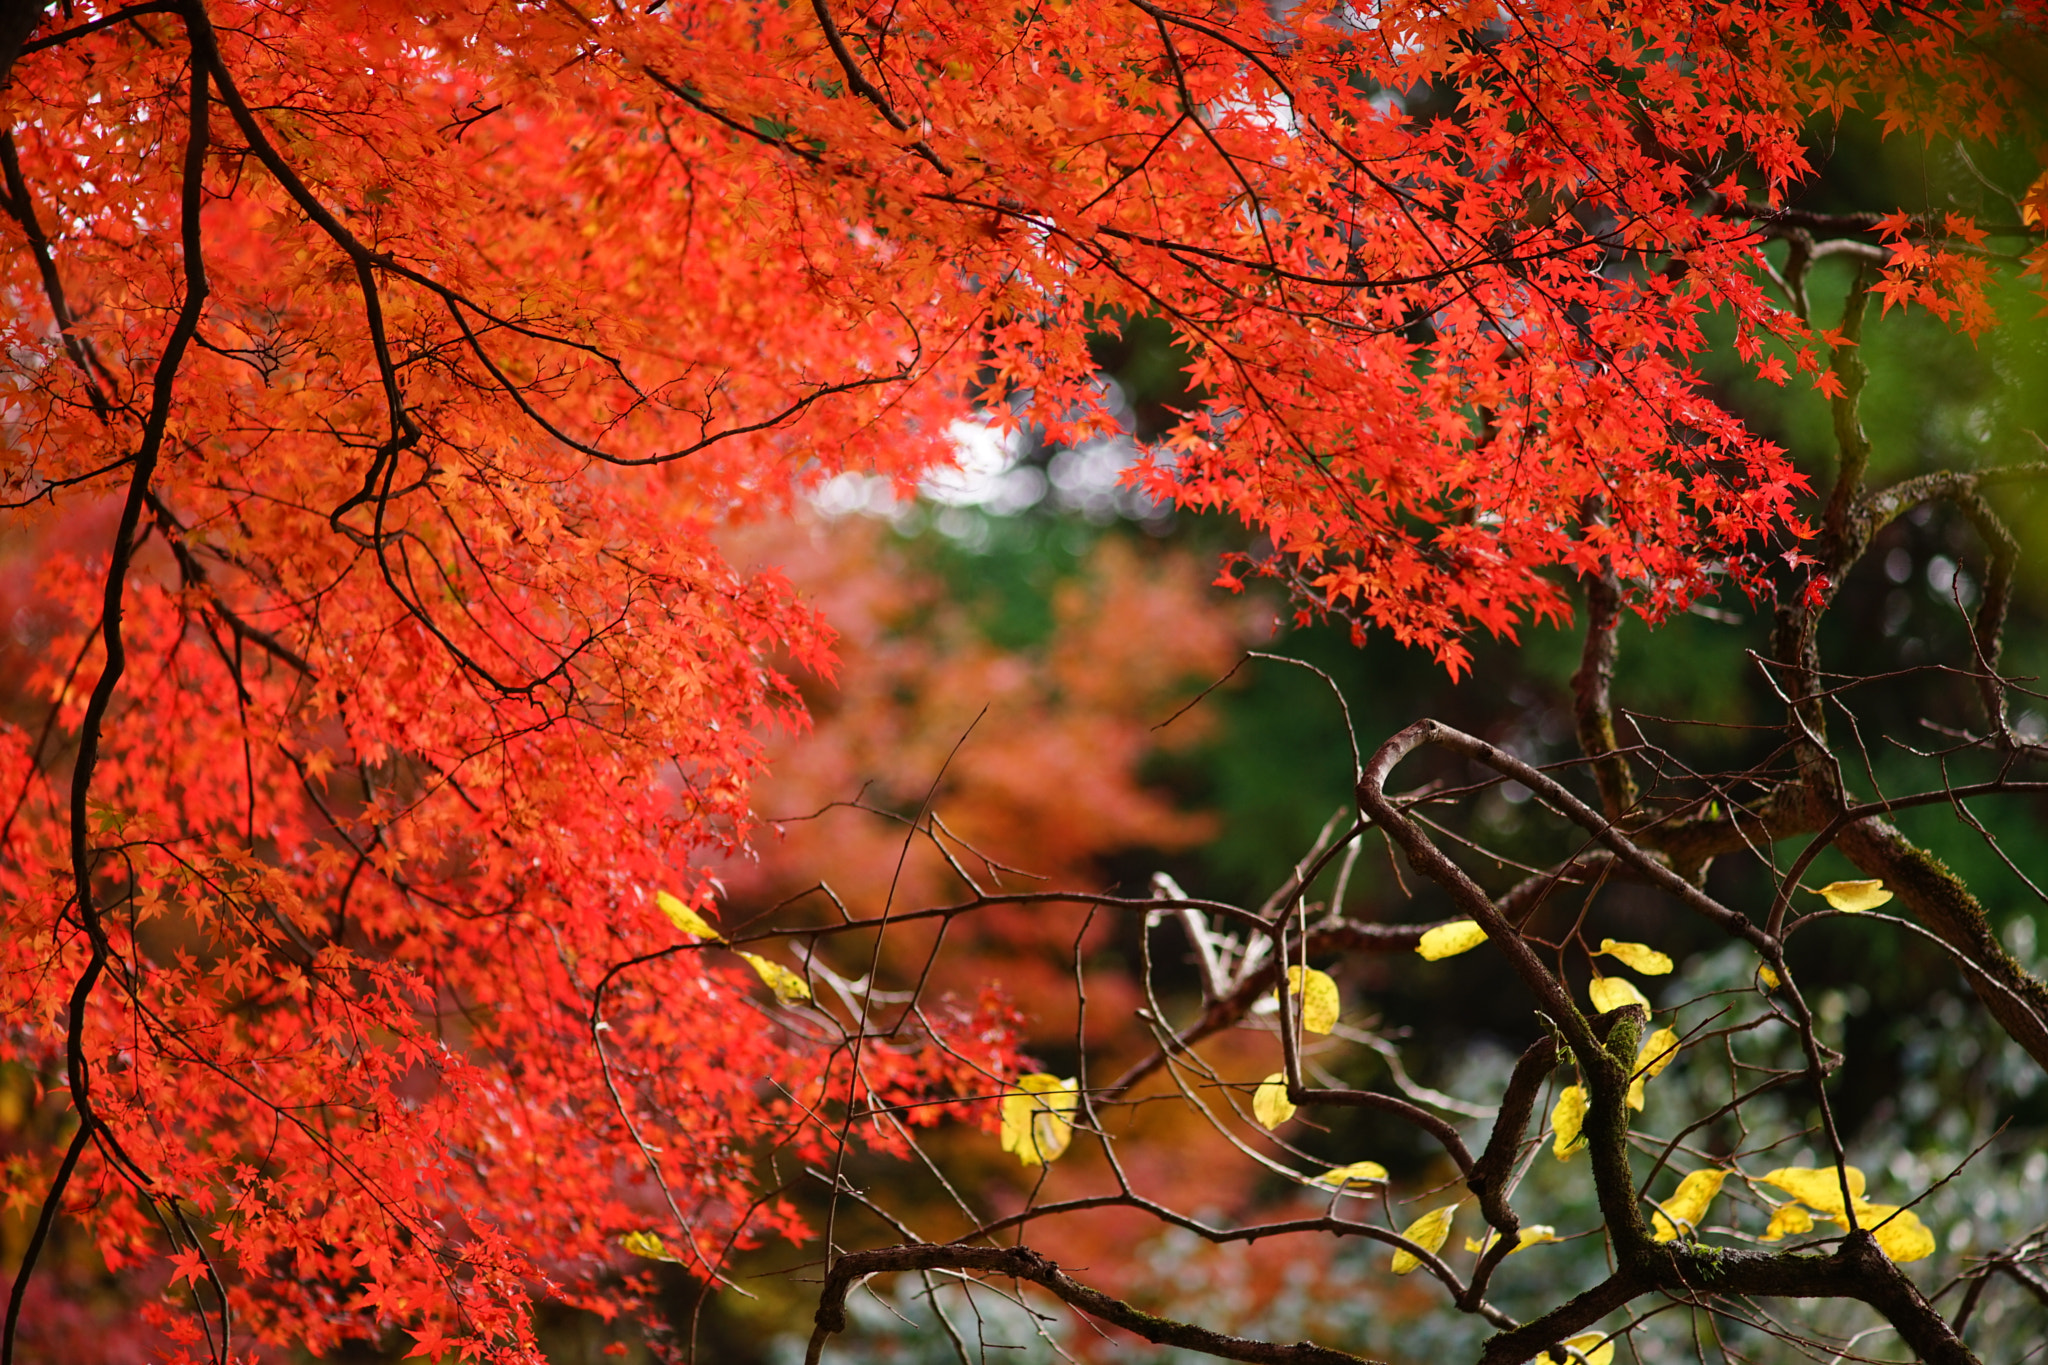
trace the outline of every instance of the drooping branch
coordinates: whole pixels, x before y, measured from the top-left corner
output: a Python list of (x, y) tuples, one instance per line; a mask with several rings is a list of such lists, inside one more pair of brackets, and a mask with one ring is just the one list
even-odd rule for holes
[(196, 334), (209, 291), (204, 259), (202, 222), (210, 101), (209, 75), (204, 67), (194, 62), (190, 77), (180, 201), (180, 241), (183, 259), (183, 297), (153, 372), (151, 400), (137, 445), (104, 576), (100, 624), (102, 665), (81, 717), (69, 791), (69, 852), (72, 905), (88, 946), (88, 958), (71, 990), (65, 1014), (66, 1073), (70, 1097), (80, 1127), (45, 1197), (42, 1213), (15, 1275), (0, 1336), (0, 1365), (13, 1365), (20, 1311), (43, 1244), (86, 1143), (100, 1140), (128, 1179), (142, 1180), (140, 1171), (120, 1153), (119, 1141), (103, 1125), (95, 1108), (87, 1032), (93, 995), (115, 952), (97, 899), (91, 812), (93, 782), (106, 726), (126, 667), (125, 604), (140, 522), (169, 430), (174, 392), (185, 355)]
[(1055, 1263), (1028, 1247), (999, 1248), (928, 1244), (899, 1246), (845, 1254), (836, 1260), (822, 1290), (814, 1329), (806, 1353), (806, 1365), (819, 1365), (826, 1341), (847, 1326), (845, 1299), (852, 1286), (875, 1274), (946, 1269), (1002, 1276), (1039, 1285), (1076, 1309), (1153, 1343), (1253, 1365), (1359, 1365), (1365, 1358), (1309, 1342), (1277, 1343), (1228, 1335), (1173, 1319), (1153, 1315), (1072, 1279)]

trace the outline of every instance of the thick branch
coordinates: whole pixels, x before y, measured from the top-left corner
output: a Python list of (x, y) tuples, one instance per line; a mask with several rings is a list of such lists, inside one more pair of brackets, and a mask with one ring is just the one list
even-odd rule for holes
[(1883, 1314), (1923, 1365), (1977, 1365), (1977, 1359), (1898, 1267), (1888, 1260), (1866, 1231), (1849, 1235), (1833, 1254), (1766, 1253), (1677, 1242), (1655, 1244), (1636, 1256), (1623, 1257), (1615, 1276), (1538, 1319), (1489, 1339), (1479, 1365), (1523, 1365), (1644, 1293), (1661, 1292), (1683, 1297), (1716, 1296), (1855, 1299)]
[(1518, 1220), (1506, 1201), (1506, 1189), (1541, 1088), (1558, 1061), (1556, 1040), (1546, 1036), (1530, 1046), (1517, 1062), (1501, 1099), (1493, 1130), (1479, 1160), (1471, 1168), (1467, 1183), (1479, 1200), (1481, 1210), (1490, 1225), (1505, 1234), (1518, 1230)]
[(1839, 330), (1845, 342), (1835, 347), (1831, 367), (1841, 387), (1830, 403), (1838, 453), (1837, 474), (1823, 518), (1821, 552), (1826, 571), (1837, 574), (1860, 557), (1863, 539), (1851, 525), (1851, 514), (1859, 502), (1872, 448), (1860, 416), (1860, 398), (1870, 374), (1859, 353), (1869, 287), (1868, 273), (1861, 270), (1846, 300)]
[(2018, 541), (1982, 494), (1973, 491), (1969, 496), (1957, 499), (1957, 504), (1986, 544), (1988, 559), (1983, 597), (1972, 626), (1980, 698), (1993, 731), (2003, 739), (2008, 727), (2005, 688), (1998, 674), (2005, 622), (2019, 555)]
[(1502, 1095), (1491, 1134), (1482, 1155), (1467, 1172), (1467, 1184), (1477, 1197), (1483, 1220), (1500, 1235), (1476, 1269), (1461, 1308), (1469, 1310), (1484, 1293), (1491, 1276), (1502, 1260), (1518, 1248), (1520, 1220), (1508, 1202), (1508, 1188), (1527, 1128), (1543, 1084), (1556, 1065), (1558, 1054), (1555, 1038), (1546, 1036), (1530, 1046), (1518, 1061)]
[(1154, 1343), (1257, 1365), (1359, 1365), (1364, 1358), (1308, 1342), (1280, 1344), (1232, 1336), (1171, 1319), (1152, 1315), (1072, 1279), (1055, 1263), (1027, 1247), (992, 1248), (951, 1245), (907, 1245), (846, 1254), (835, 1261), (821, 1293), (815, 1328), (807, 1349), (805, 1365), (818, 1365), (827, 1339), (846, 1328), (845, 1298), (854, 1285), (872, 1274), (943, 1269), (981, 1272), (1036, 1283), (1076, 1309)]
[[(124, 618), (125, 593), (140, 521), (170, 423), (175, 383), (187, 349), (195, 336), (209, 290), (203, 261), (202, 216), (210, 98), (207, 69), (194, 61), (190, 81), (180, 220), (185, 293), (153, 373), (151, 400), (110, 551), (101, 607), (102, 666), (81, 719), (69, 793), (69, 848), (73, 903), (89, 947), (88, 960), (71, 991), (66, 1017), (67, 1078), (80, 1128), (49, 1192), (37, 1227), (37, 1238), (46, 1237), (86, 1142), (95, 1138), (112, 1143), (94, 1108), (86, 1034), (90, 1002), (113, 952), (95, 895), (90, 815), (91, 794), (102, 738), (126, 665)], [(0, 1365), (13, 1362), (19, 1315), (41, 1246), (39, 1239), (27, 1247), (14, 1280), (0, 1337)]]
[(1995, 1019), (2046, 1070), (2048, 1064), (2048, 986), (2014, 960), (1999, 941), (1981, 904), (1941, 861), (1912, 842), (1891, 822), (1873, 817), (1844, 826), (1835, 843), (1863, 873), (1882, 880), (1928, 929), (2006, 988), (2001, 990), (1970, 974), (1973, 991)]
[(1619, 821), (1637, 804), (1639, 792), (1625, 756), (1620, 751), (1612, 709), (1612, 684), (1618, 649), (1620, 598), (1618, 578), (1609, 570), (1586, 580), (1588, 620), (1580, 668), (1571, 679), (1577, 735), (1583, 754), (1592, 761), (1605, 813), (1610, 820)]

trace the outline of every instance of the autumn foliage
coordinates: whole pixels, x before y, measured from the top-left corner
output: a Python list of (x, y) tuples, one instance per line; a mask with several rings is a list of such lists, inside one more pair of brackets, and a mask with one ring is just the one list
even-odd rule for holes
[[(790, 1020), (787, 982), (687, 924), (722, 931), (714, 870), (753, 841), (767, 736), (809, 723), (796, 677), (832, 678), (834, 629), (774, 568), (739, 568), (723, 528), (790, 514), (825, 477), (853, 469), (910, 487), (947, 454), (950, 423), (1030, 397), (1054, 442), (1108, 430), (1087, 337), (1138, 315), (1170, 322), (1196, 397), (1131, 476), (1158, 499), (1235, 516), (1267, 547), (1231, 569), (1285, 578), (1306, 610), (1352, 617), (1464, 667), (1470, 635), (1566, 614), (1572, 575), (1612, 575), (1648, 614), (1803, 563), (1792, 465), (1713, 402), (1691, 369), (1714, 316), (1765, 378), (1838, 388), (1826, 331), (1774, 293), (1762, 244), (1809, 165), (1812, 128), (1853, 108), (1912, 138), (2038, 134), (2023, 120), (2041, 7), (1614, 3), (1353, 6), (1114, 3), (352, 5), (97, 1), (12, 8), (0, 22), (5, 317), (4, 719), (0, 729), (0, 1043), (23, 1106), (3, 1185), (23, 1227), (2, 1355), (59, 1315), (36, 1260), (80, 1226), (110, 1269), (153, 1266), (181, 1292), (144, 1310), (187, 1358), (409, 1334), (422, 1354), (531, 1361), (537, 1298), (619, 1312), (639, 1302), (620, 1242), (713, 1276), (734, 1244), (797, 1230), (769, 1157), (831, 1165), (847, 1146), (900, 1149), (901, 1133), (854, 1110), (994, 1124), (986, 1097), (1018, 1068), (1010, 1004), (962, 991), (890, 1035), (836, 1040)], [(1961, 216), (1866, 222), (1879, 298), (1984, 324), (1982, 228)], [(1169, 658), (1124, 657), (1114, 615), (1150, 611), (1138, 570), (1024, 692), (1161, 694), (1222, 642), (1183, 638)], [(1196, 828), (1120, 790), (1131, 839), (1168, 845)], [(832, 772), (785, 793), (844, 797)]]

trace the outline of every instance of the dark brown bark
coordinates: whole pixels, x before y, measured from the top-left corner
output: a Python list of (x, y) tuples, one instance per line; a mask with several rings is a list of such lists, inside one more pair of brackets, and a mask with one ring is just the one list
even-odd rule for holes
[(1889, 821), (1873, 818), (1853, 822), (1842, 829), (1835, 843), (1864, 874), (1882, 880), (1929, 930), (1997, 981), (1996, 987), (1973, 973), (1965, 973), (1975, 994), (1996, 1020), (2044, 1069), (2048, 1069), (2048, 988), (2010, 956), (1999, 941), (1981, 904), (1940, 860), (1911, 842)]
[(1613, 716), (1612, 685), (1617, 658), (1621, 603), (1618, 580), (1611, 571), (1586, 579), (1588, 622), (1580, 667), (1571, 680), (1577, 736), (1583, 754), (1591, 760), (1607, 818), (1619, 822), (1636, 807), (1640, 795), (1626, 756), (1621, 753)]
[(1689, 1296), (1853, 1299), (1867, 1304), (1886, 1318), (1924, 1365), (1979, 1365), (1976, 1357), (1866, 1232), (1850, 1235), (1833, 1254), (1765, 1253), (1704, 1247), (1681, 1242), (1656, 1244), (1632, 1256), (1623, 1256), (1617, 1274), (1535, 1321), (1490, 1338), (1479, 1365), (1521, 1365), (1643, 1295), (1658, 1292)]
[(1364, 1358), (1309, 1342), (1275, 1343), (1233, 1336), (1179, 1321), (1156, 1316), (1073, 1280), (1055, 1263), (1026, 1246), (1001, 1248), (928, 1244), (890, 1247), (847, 1254), (834, 1261), (825, 1281), (805, 1365), (818, 1365), (826, 1340), (846, 1327), (845, 1299), (850, 1287), (869, 1275), (910, 1270), (952, 1269), (990, 1274), (1037, 1284), (1082, 1312), (1152, 1342), (1255, 1365), (1360, 1365)]

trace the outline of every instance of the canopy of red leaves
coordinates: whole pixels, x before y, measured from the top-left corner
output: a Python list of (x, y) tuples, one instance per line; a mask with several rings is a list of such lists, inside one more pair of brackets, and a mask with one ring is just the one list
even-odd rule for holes
[[(1615, 569), (1651, 612), (1756, 572), (1753, 556), (1793, 524), (1794, 471), (1705, 397), (1688, 366), (1710, 309), (1731, 317), (1745, 355), (1806, 330), (1765, 298), (1755, 228), (1807, 166), (1803, 129), (1852, 105), (1922, 137), (2002, 128), (2027, 84), (1997, 60), (2004, 34), (2041, 31), (2038, 2), (1945, 11), (1855, 3), (1304, 4), (1285, 17), (1225, 2), (515, 4), (147, 2), (75, 5), (8, 19), (4, 141), (7, 718), (0, 732), (0, 992), (8, 1056), (39, 1076), (49, 1141), (5, 1169), (16, 1208), (83, 1204), (109, 1266), (164, 1257), (233, 1311), (161, 1315), (181, 1342), (223, 1330), (316, 1349), (401, 1327), (493, 1359), (532, 1359), (526, 1306), (539, 1293), (615, 1308), (619, 1236), (657, 1226), (675, 1257), (707, 1268), (730, 1238), (785, 1226), (752, 1158), (776, 1144), (817, 1158), (844, 1136), (817, 1107), (885, 1094), (936, 1122), (1008, 1058), (1010, 1018), (992, 999), (849, 1058), (823, 1047), (726, 951), (682, 934), (653, 901), (660, 888), (714, 913), (693, 856), (745, 840), (763, 727), (804, 723), (779, 659), (830, 672), (830, 633), (775, 573), (735, 571), (713, 541), (722, 523), (779, 513), (819, 478), (850, 467), (913, 482), (973, 405), (1032, 393), (1058, 441), (1105, 428), (1085, 338), (1116, 316), (1162, 315), (1188, 350), (1198, 400), (1134, 475), (1153, 495), (1248, 522), (1313, 605), (1350, 612), (1461, 666), (1463, 635), (1563, 610), (1555, 570)], [(1887, 295), (1982, 319), (1967, 225), (1900, 222)]]

